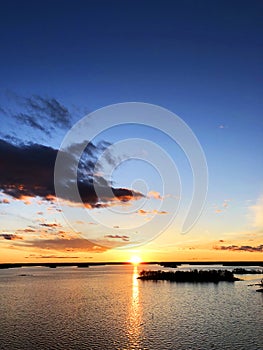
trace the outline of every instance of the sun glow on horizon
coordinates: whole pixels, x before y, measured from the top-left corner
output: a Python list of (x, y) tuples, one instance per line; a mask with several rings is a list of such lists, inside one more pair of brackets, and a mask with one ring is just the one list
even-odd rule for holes
[(141, 263), (142, 261), (142, 259), (138, 256), (132, 256), (130, 260), (128, 261), (131, 263), (135, 265), (137, 265)]

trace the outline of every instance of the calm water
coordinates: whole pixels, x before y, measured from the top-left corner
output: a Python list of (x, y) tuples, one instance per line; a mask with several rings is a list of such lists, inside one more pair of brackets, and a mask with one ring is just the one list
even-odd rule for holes
[(31, 268), (0, 270), (0, 350), (28, 350), (77, 349), (112, 350), (116, 349), (189, 350), (228, 349), (263, 350), (263, 294), (255, 292), (257, 287), (247, 285), (260, 280), (260, 275), (243, 276), (247, 280), (233, 283), (200, 284), (141, 281), (136, 279), (139, 269), (128, 266), (103, 266), (85, 269), (69, 268), (50, 269), (46, 268)]

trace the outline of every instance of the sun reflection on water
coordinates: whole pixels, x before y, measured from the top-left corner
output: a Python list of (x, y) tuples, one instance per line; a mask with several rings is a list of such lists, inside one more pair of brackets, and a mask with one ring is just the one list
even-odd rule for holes
[(135, 346), (139, 344), (141, 331), (142, 321), (141, 309), (139, 291), (139, 280), (137, 279), (138, 275), (138, 267), (136, 264), (133, 269), (132, 280), (132, 287), (131, 300), (129, 310), (129, 312), (127, 316), (127, 324), (128, 326), (127, 333), (131, 346)]
[(139, 301), (138, 299), (139, 297), (138, 279), (139, 274), (138, 273), (138, 268), (135, 264), (133, 271), (133, 274), (132, 279), (133, 277), (132, 290), (132, 297), (133, 303), (135, 303)]

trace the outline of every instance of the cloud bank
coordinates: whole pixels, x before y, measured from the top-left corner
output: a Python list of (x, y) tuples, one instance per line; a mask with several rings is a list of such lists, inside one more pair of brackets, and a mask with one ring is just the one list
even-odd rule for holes
[[(2, 192), (16, 199), (24, 200), (29, 197), (40, 197), (45, 200), (51, 200), (55, 198), (54, 179), (54, 169), (56, 157), (58, 151), (50, 147), (37, 144), (17, 145), (0, 139), (0, 188)], [(144, 195), (126, 188), (116, 188), (111, 186), (103, 177), (93, 176), (93, 170), (95, 165), (97, 154), (102, 146), (95, 147), (91, 142), (85, 151), (83, 158), (79, 161), (78, 178), (78, 188), (82, 202), (89, 208), (98, 208), (108, 206), (117, 201), (125, 202), (140, 199)], [(63, 186), (72, 186), (72, 179), (74, 179), (74, 169), (70, 168), (65, 164), (65, 169), (63, 169), (63, 176), (61, 179)], [(74, 155), (74, 149), (70, 149), (66, 155), (71, 165)], [(70, 191), (68, 191), (69, 196), (61, 199), (71, 202), (76, 199), (70, 197)], [(99, 199), (94, 187), (95, 182), (100, 194)]]

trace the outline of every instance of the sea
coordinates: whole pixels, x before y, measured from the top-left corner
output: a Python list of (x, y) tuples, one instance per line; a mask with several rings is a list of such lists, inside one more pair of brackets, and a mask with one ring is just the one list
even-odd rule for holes
[[(244, 280), (232, 283), (226, 282), (214, 283), (180, 283), (164, 281), (144, 281), (136, 279), (141, 269), (159, 270), (160, 266), (105, 265), (86, 268), (64, 267), (53, 269), (45, 267), (31, 267), (0, 270), (0, 350), (131, 350), (135, 349), (150, 350), (263, 350), (263, 294), (255, 291), (259, 288), (255, 284), (259, 282), (263, 275), (247, 275), (237, 276)], [(196, 267), (181, 266), (182, 269), (191, 269)]]

